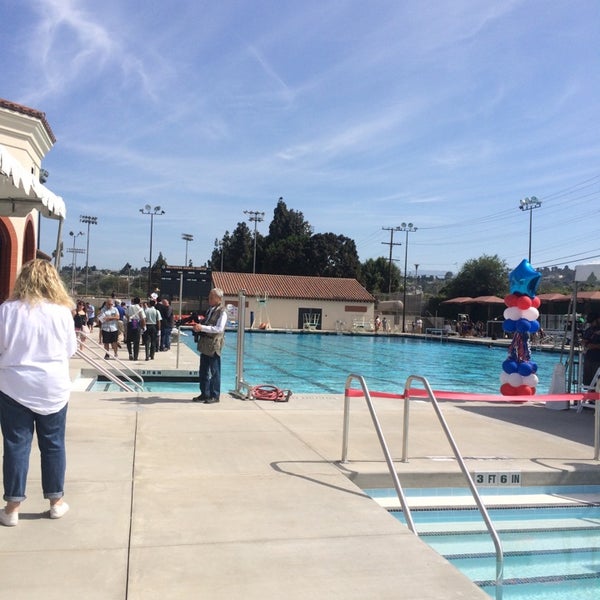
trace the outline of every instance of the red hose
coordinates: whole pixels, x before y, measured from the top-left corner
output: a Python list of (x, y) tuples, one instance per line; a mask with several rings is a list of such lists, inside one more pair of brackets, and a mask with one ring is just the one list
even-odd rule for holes
[(272, 385), (263, 384), (253, 387), (251, 391), (252, 398), (256, 400), (265, 400), (279, 402), (287, 402), (292, 392), (288, 390), (282, 390)]

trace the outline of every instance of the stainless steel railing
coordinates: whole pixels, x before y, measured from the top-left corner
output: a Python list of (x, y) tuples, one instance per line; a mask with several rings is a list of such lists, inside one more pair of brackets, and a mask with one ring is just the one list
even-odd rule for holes
[[(491, 537), (496, 551), (496, 577), (495, 581), (496, 591), (495, 596), (497, 600), (502, 600), (503, 584), (504, 556), (501, 541), (455, 441), (440, 408), (438, 401), (426, 378), (412, 375), (408, 377), (405, 386), (402, 454), (401, 462), (408, 462), (408, 445), (410, 390), (413, 382), (421, 382), (425, 388), (427, 396), (431, 403), (462, 472), (466, 479), (473, 498)], [(350, 397), (347, 392), (353, 379), (359, 381), (387, 463), (409, 529), (416, 535), (418, 534), (391, 456), (372, 402), (370, 393), (363, 377), (355, 374), (350, 374), (346, 380), (344, 406), (343, 440), (342, 445), (342, 464), (347, 462), (349, 428)], [(419, 396), (419, 400), (423, 400), (423, 396)]]
[(124, 362), (118, 358), (114, 358), (109, 361), (104, 358), (105, 349), (88, 335), (82, 332), (77, 332), (79, 348), (75, 354), (86, 362), (102, 375), (125, 391), (133, 393), (145, 391), (143, 377)]

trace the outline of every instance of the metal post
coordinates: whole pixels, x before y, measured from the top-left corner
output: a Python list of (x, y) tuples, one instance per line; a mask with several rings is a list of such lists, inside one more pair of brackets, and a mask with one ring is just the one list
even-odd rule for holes
[(151, 280), (152, 259), (153, 237), (153, 219), (155, 215), (162, 215), (166, 212), (162, 210), (160, 206), (155, 206), (153, 209), (150, 204), (146, 204), (144, 208), (139, 210), (142, 214), (146, 215), (150, 215), (151, 219), (150, 230), (150, 239), (149, 260), (147, 284), (147, 293), (150, 294)]
[(188, 264), (188, 243), (193, 240), (193, 235), (184, 233), (182, 235), (182, 239), (186, 242), (185, 249), (185, 257), (184, 268), (187, 268)]
[(85, 285), (85, 296), (88, 297), (88, 288), (89, 266), (89, 251), (90, 229), (90, 225), (97, 225), (97, 217), (93, 216), (85, 215), (80, 215), (80, 222), (86, 224), (87, 224), (86, 262)]
[(243, 213), (249, 215), (248, 221), (254, 222), (254, 240), (253, 263), (253, 274), (257, 273), (256, 272), (256, 256), (257, 234), (257, 223), (263, 221), (265, 212), (244, 210)]
[(533, 210), (540, 207), (542, 203), (539, 199), (534, 196), (520, 200), (519, 206), (520, 210), (525, 211), (529, 211), (529, 243), (528, 260), (531, 264), (532, 234), (532, 216)]
[(408, 243), (408, 236), (409, 232), (414, 232), (418, 229), (414, 227), (412, 223), (402, 223), (399, 231), (404, 231), (406, 235), (405, 238), (405, 255), (404, 266), (403, 289), (403, 297), (402, 320), (402, 332), (405, 333), (406, 298), (407, 274)]

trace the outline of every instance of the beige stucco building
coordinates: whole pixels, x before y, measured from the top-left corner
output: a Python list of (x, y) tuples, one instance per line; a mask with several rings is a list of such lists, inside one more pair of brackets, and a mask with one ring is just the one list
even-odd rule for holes
[[(0, 98), (0, 302), (7, 298), (22, 264), (38, 255), (40, 218), (44, 217), (58, 220), (57, 248), (66, 211), (64, 202), (41, 183), (45, 179), (41, 161), (55, 143), (56, 139), (46, 119), (44, 113)], [(56, 263), (60, 258), (60, 252), (57, 252)]]
[(345, 278), (296, 276), (240, 273), (212, 272), (213, 285), (224, 290), (224, 303), (238, 308), (239, 291), (244, 289), (246, 318), (244, 328), (267, 329), (348, 331), (357, 330), (371, 330), (374, 317), (375, 298), (355, 279)]

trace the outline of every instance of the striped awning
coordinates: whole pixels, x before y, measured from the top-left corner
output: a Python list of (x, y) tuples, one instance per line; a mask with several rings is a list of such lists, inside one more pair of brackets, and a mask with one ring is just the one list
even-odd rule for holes
[(66, 216), (66, 205), (62, 198), (56, 195), (38, 181), (34, 175), (27, 172), (19, 162), (10, 153), (4, 146), (0, 145), (0, 216), (21, 217), (27, 216), (34, 209), (39, 210), (44, 217), (63, 220)]

